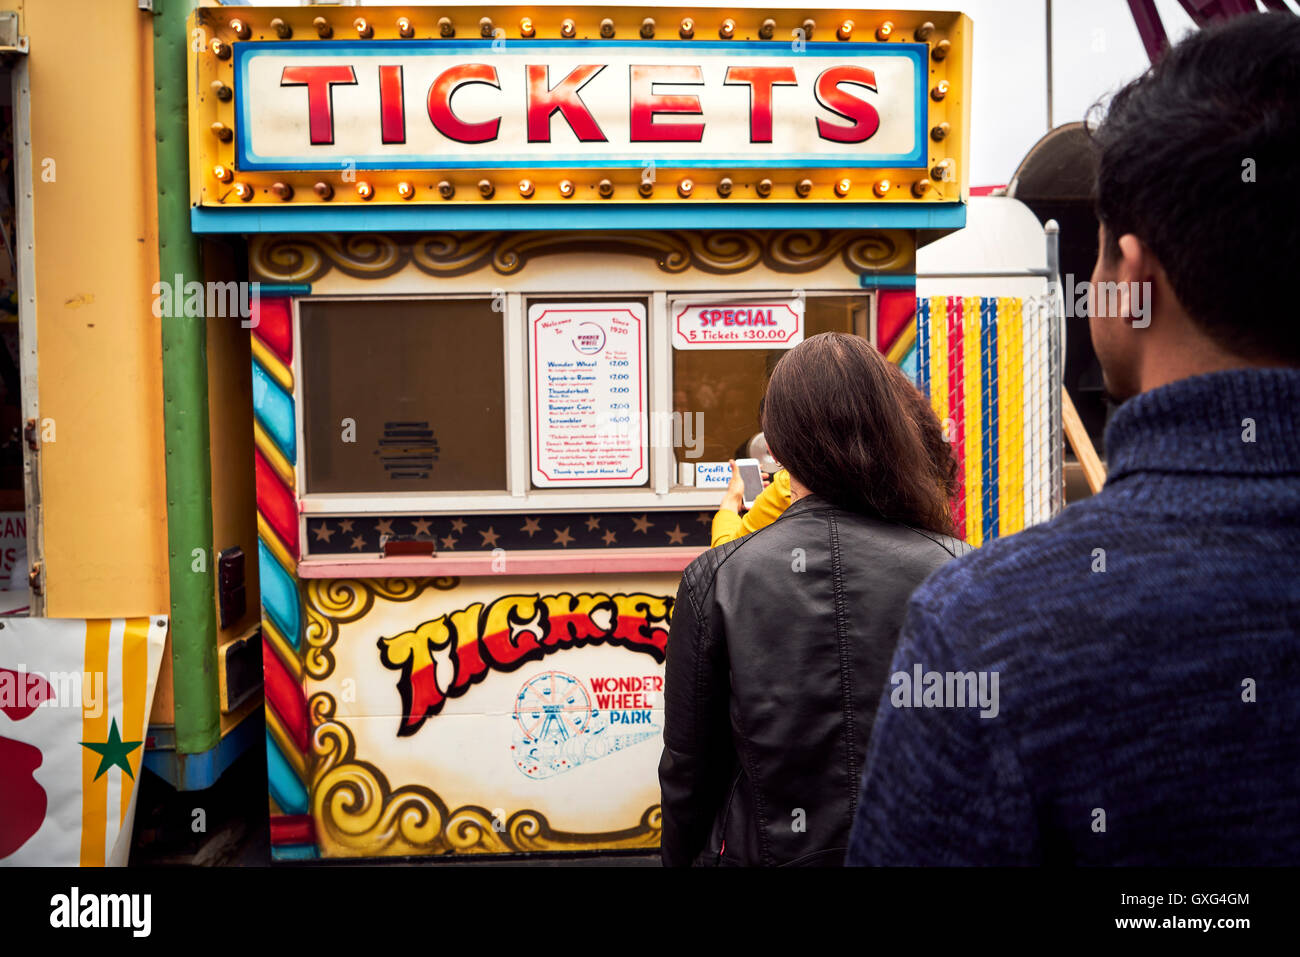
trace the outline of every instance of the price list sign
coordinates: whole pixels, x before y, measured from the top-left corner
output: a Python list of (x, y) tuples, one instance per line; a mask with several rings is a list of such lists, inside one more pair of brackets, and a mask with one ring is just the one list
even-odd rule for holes
[(646, 394), (646, 310), (641, 302), (600, 303), (533, 303), (528, 313), (531, 377), (532, 483), (538, 487), (637, 486), (648, 482), (648, 459), (644, 430)]

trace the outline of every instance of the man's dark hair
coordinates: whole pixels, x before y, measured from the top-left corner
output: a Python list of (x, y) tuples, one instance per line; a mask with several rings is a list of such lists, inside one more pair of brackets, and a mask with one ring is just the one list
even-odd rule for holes
[(1295, 279), (1300, 242), (1300, 16), (1281, 12), (1245, 15), (1190, 36), (1166, 52), (1162, 61), (1117, 92), (1092, 137), (1099, 152), (1095, 210), (1109, 238), (1105, 256), (1114, 261), (1120, 235), (1134, 234), (1154, 252), (1188, 315), (1220, 346), (1242, 357), (1300, 363), (1300, 321), (1283, 297), (1284, 280)]
[(927, 400), (902, 372), (861, 337), (840, 333), (824, 333), (812, 337), (785, 353), (774, 368), (767, 388), (762, 415), (764, 433), (773, 457), (809, 490), (845, 509), (941, 533), (952, 532), (949, 499), (956, 489), (956, 465), (950, 444), (944, 442), (941, 427)]

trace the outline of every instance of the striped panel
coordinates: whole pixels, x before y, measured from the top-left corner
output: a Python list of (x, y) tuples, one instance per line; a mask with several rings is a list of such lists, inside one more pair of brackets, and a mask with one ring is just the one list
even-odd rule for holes
[(982, 537), (987, 540), (999, 537), (999, 497), (998, 487), (999, 461), (999, 385), (997, 360), (998, 344), (996, 333), (997, 299), (985, 297), (981, 299), (980, 320), (981, 391), (983, 395), (981, 432), (982, 436)]
[(962, 320), (961, 327), (963, 363), (963, 397), (965, 417), (964, 437), (966, 513), (965, 519), (966, 541), (977, 548), (982, 542), (982, 503), (981, 499), (982, 445), (982, 419), (981, 412), (983, 401), (980, 386), (980, 343), (979, 330), (980, 300), (976, 297), (967, 297), (962, 300)]
[(919, 389), (928, 396), (930, 392), (930, 305), (929, 299), (919, 299), (917, 306), (916, 333), (917, 371), (916, 381)]
[(300, 653), (302, 630), (301, 601), (296, 574), (301, 549), (295, 468), (297, 458), (293, 368), (292, 299), (282, 296), (261, 298), (252, 338), (254, 428), (259, 574), (263, 623), (263, 666), (266, 701), (266, 741), (272, 851), (274, 859), (303, 859), (317, 857), (315, 830), (309, 813), (310, 749), (311, 726)]
[(966, 442), (965, 384), (962, 325), (963, 313), (963, 300), (959, 297), (949, 297), (947, 305), (948, 395), (948, 418), (944, 424), (952, 423), (949, 429), (954, 456), (958, 464), (958, 483), (952, 502), (953, 519), (957, 537), (969, 541), (967, 534), (966, 513), (967, 509)]

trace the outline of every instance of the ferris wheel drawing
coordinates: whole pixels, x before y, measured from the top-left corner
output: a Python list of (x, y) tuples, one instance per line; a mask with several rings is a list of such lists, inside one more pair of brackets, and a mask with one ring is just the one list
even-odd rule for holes
[(562, 747), (564, 742), (583, 733), (590, 723), (593, 715), (590, 698), (584, 686), (573, 676), (557, 671), (548, 671), (535, 676), (525, 683), (516, 696), (514, 711), (515, 719), (526, 740)]

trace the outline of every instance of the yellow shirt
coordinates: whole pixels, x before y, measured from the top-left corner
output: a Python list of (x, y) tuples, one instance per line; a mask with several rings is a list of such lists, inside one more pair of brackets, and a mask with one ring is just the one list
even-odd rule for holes
[(791, 500), (790, 478), (787, 470), (781, 469), (773, 477), (770, 483), (755, 501), (754, 506), (742, 517), (734, 510), (720, 508), (713, 518), (711, 548), (754, 532), (772, 523), (789, 507)]

